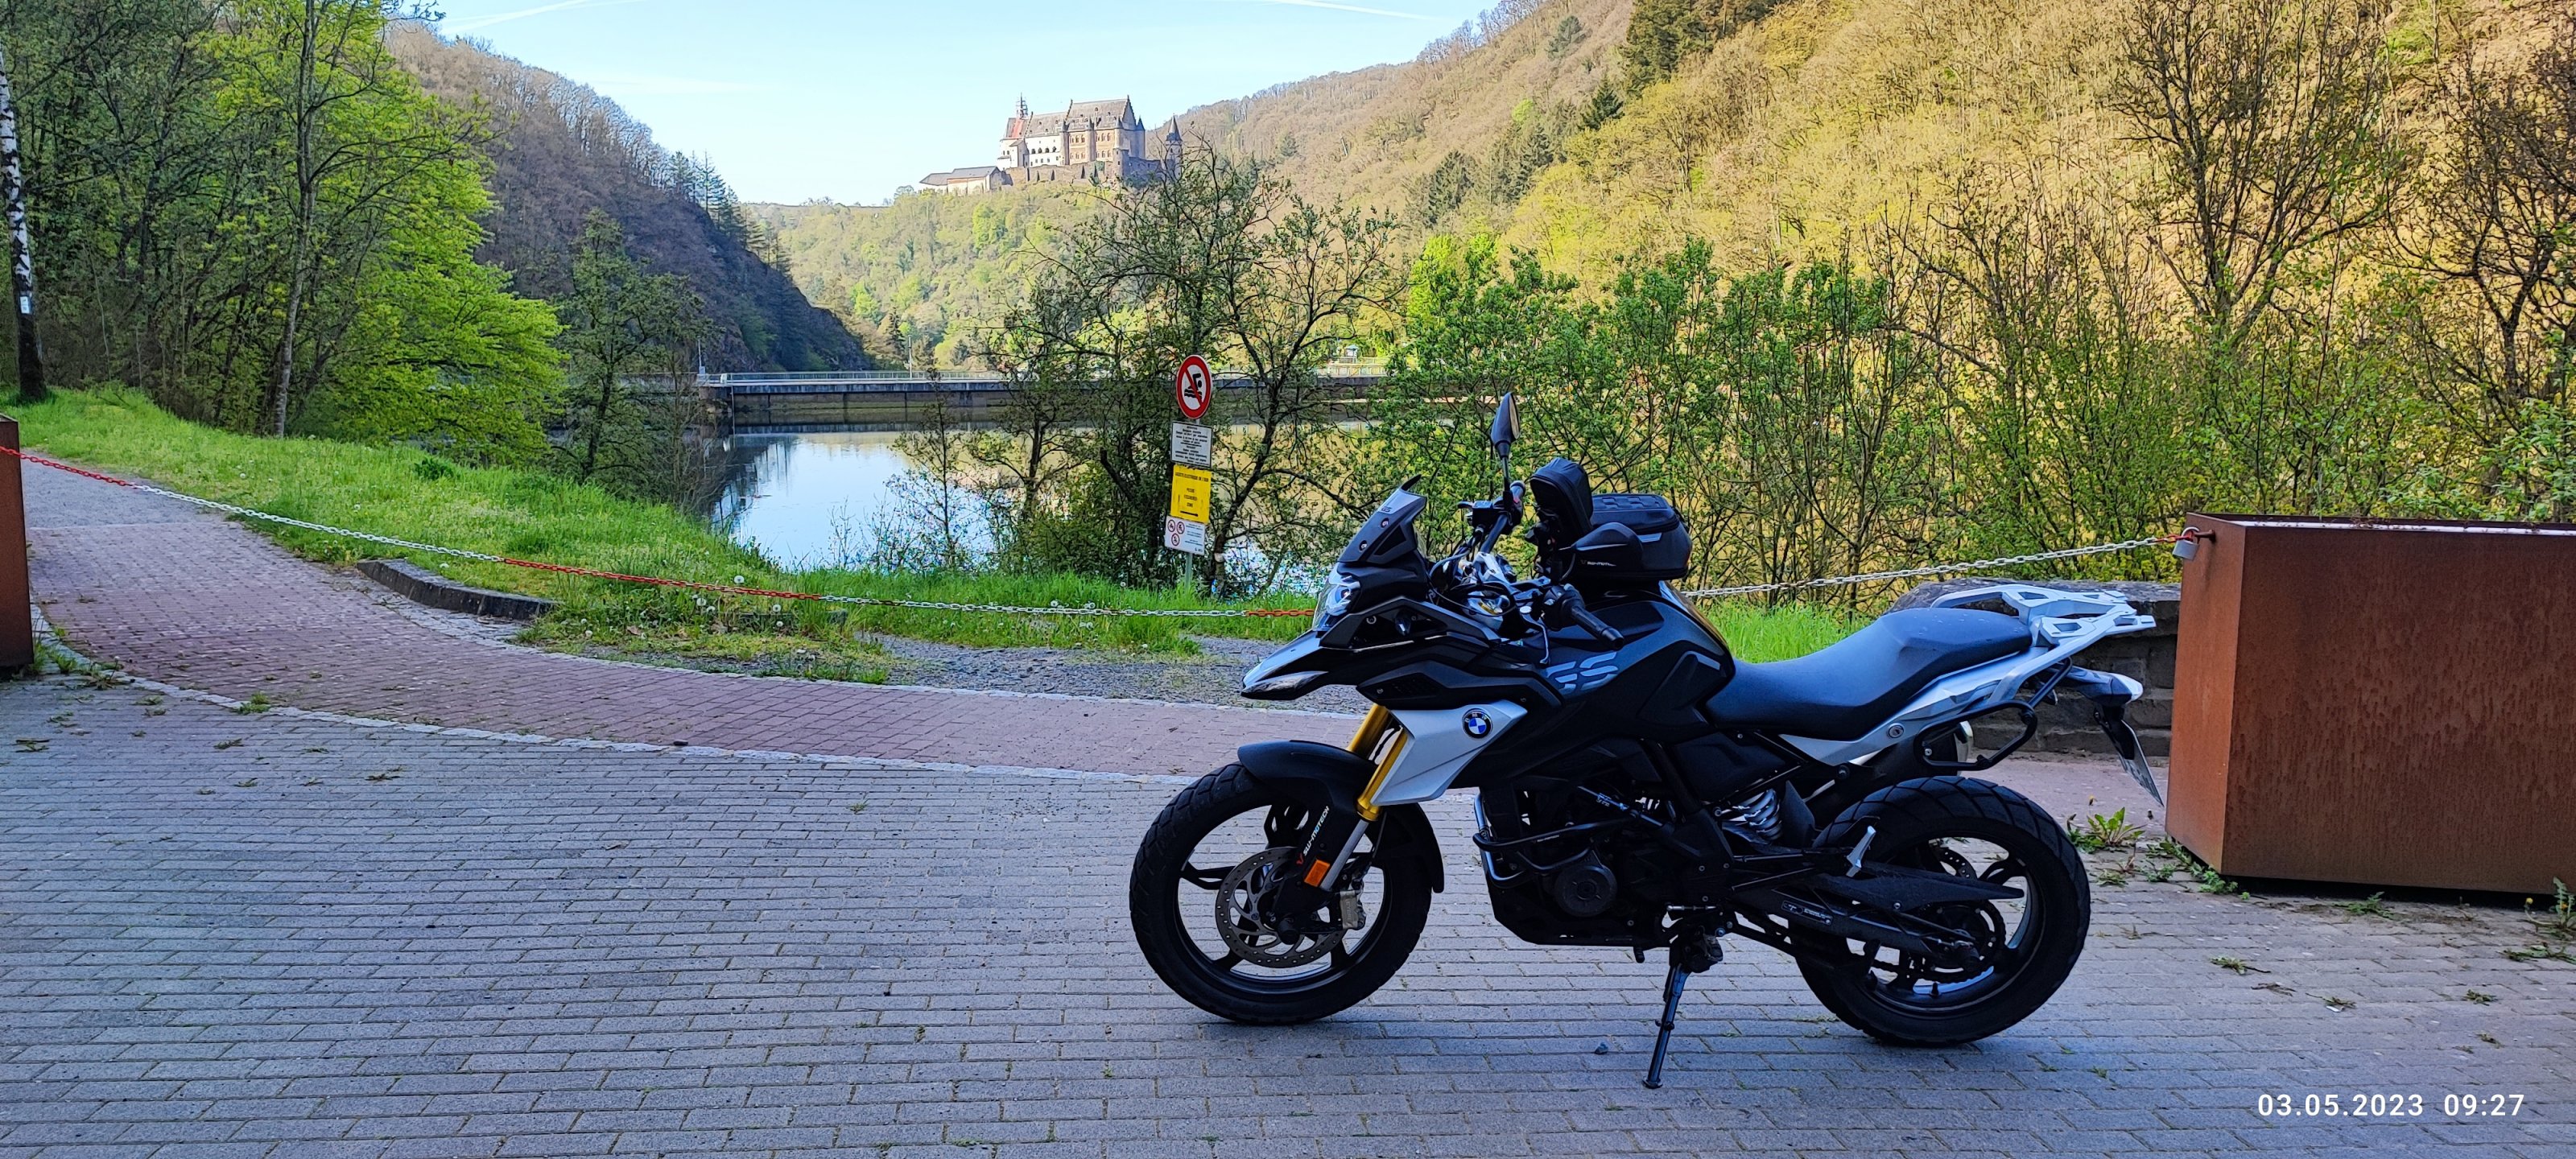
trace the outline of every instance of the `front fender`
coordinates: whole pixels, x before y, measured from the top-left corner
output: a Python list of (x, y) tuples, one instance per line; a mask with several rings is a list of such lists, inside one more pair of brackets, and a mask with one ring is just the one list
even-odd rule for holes
[[(1358, 799), (1374, 772), (1373, 763), (1346, 749), (1311, 741), (1273, 741), (1244, 745), (1238, 751), (1238, 762), (1256, 780), (1306, 807), (1358, 813)], [(1414, 859), (1427, 872), (1435, 891), (1445, 890), (1445, 877), (1436, 835), (1419, 805), (1396, 805), (1380, 809), (1380, 846), (1385, 856)]]

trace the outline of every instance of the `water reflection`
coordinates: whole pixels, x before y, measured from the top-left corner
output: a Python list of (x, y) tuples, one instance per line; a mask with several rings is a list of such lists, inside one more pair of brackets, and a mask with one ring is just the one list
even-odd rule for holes
[[(788, 433), (735, 433), (710, 440), (711, 459), (721, 463), (721, 479), (706, 510), (714, 524), (781, 567), (795, 571), (838, 566), (901, 566), (921, 553), (934, 497), (902, 443), (908, 431), (881, 427), (871, 429), (805, 430)], [(952, 518), (961, 549), (970, 555), (990, 552), (994, 538), (975, 503), (960, 496)], [(1229, 553), (1229, 565), (1247, 576), (1269, 575), (1267, 559), (1253, 543), (1241, 542)], [(1312, 570), (1292, 565), (1279, 575), (1278, 582), (1305, 590), (1318, 581)]]
[(714, 503), (713, 516), (735, 539), (784, 567), (799, 569), (845, 564), (871, 546), (876, 529), (894, 525), (903, 512), (897, 484), (913, 465), (898, 446), (903, 434), (894, 430), (734, 435), (726, 439), (724, 484)]

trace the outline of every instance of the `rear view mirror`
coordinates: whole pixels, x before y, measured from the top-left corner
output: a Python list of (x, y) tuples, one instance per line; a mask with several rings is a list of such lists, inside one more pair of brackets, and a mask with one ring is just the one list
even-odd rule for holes
[(1506, 393), (1501, 396), (1495, 411), (1488, 440), (1498, 452), (1507, 452), (1511, 445), (1517, 441), (1519, 430), (1515, 394)]

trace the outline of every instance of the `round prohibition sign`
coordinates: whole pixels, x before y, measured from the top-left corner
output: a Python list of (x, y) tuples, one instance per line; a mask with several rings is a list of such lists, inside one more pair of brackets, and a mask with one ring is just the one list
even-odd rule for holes
[(1176, 375), (1176, 397), (1179, 408), (1186, 418), (1195, 419), (1204, 417), (1212, 404), (1214, 387), (1213, 375), (1206, 361), (1201, 356), (1193, 355), (1184, 359)]

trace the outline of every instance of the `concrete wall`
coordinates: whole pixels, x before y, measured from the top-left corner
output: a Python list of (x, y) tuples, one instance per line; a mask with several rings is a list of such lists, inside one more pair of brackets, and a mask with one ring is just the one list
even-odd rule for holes
[[(2145, 684), (2145, 694), (2128, 712), (2149, 755), (2160, 758), (2169, 754), (2181, 589), (2175, 584), (2057, 580), (2025, 581), (1972, 578), (1941, 581), (1918, 586), (1894, 602), (1889, 611), (1925, 605), (1953, 592), (2007, 582), (2031, 582), (2065, 589), (2118, 591), (2141, 612), (2154, 617), (2158, 625), (2149, 631), (2113, 637), (2085, 651), (2079, 663), (2082, 667), (2129, 676)], [(2087, 703), (2073, 697), (2040, 708), (2040, 730), (2027, 750), (2108, 753), (2109, 748)], [(2014, 724), (2010, 714), (1998, 714), (1979, 726), (1981, 732), (2009, 733)], [(2009, 611), (1997, 601), (1988, 610)]]

